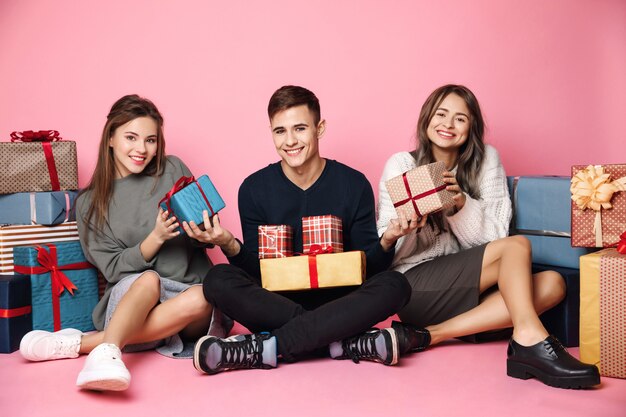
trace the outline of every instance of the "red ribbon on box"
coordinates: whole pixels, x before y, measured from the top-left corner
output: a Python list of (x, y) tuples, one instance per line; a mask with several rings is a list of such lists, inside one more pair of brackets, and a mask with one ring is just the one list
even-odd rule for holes
[(406, 199), (394, 203), (394, 207), (398, 207), (403, 205), (410, 201), (412, 202), (414, 209), (418, 216), (418, 218), (422, 216), (418, 208), (415, 200), (417, 200), (432, 194), (434, 194), (445, 189), (448, 185), (444, 184), (435, 188), (419, 194), (414, 196), (412, 194), (408, 180), (406, 176), (406, 172), (402, 174), (403, 181), (408, 195)]
[(170, 205), (170, 201), (173, 195), (187, 186), (191, 184), (195, 183), (210, 211), (209, 217), (212, 217), (215, 213), (204, 192), (193, 176), (189, 177), (183, 176), (177, 180), (168, 193), (159, 201), (159, 205), (164, 202), (165, 202), (168, 211), (171, 216), (175, 215)]
[(313, 244), (310, 248), (310, 252), (307, 254), (309, 267), (310, 285), (310, 289), (319, 288), (317, 264), (316, 256), (320, 254), (332, 253), (334, 248), (330, 245), (324, 248), (318, 244)]
[(620, 235), (620, 240), (618, 243), (617, 247), (617, 251), (621, 254), (622, 254), (626, 255), (626, 232), (625, 232)]
[(21, 141), (24, 142), (41, 142), (46, 160), (47, 165), (50, 178), (52, 191), (60, 191), (60, 185), (57, 171), (54, 159), (51, 142), (62, 140), (58, 131), (52, 130), (43, 130), (39, 131), (34, 131), (12, 132), (11, 135), (11, 142)]
[(65, 270), (77, 270), (90, 268), (94, 267), (90, 263), (86, 262), (82, 262), (64, 265), (58, 265), (57, 252), (57, 247), (53, 244), (48, 244), (49, 252), (43, 246), (36, 246), (37, 254), (37, 261), (42, 266), (27, 266), (15, 265), (14, 270), (17, 273), (30, 275), (35, 274), (51, 273), (51, 285), (53, 312), (54, 331), (61, 330), (60, 309), (60, 304), (59, 297), (66, 289), (72, 295), (74, 295), (74, 290), (78, 289), (74, 284), (62, 271)]
[(10, 309), (0, 309), (0, 318), (12, 318), (25, 315), (31, 313), (33, 307), (29, 306), (25, 306), (23, 307), (16, 308)]

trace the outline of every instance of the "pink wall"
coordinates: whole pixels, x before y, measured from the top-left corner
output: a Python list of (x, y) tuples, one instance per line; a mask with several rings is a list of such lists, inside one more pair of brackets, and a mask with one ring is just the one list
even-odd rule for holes
[(110, 105), (123, 94), (136, 93), (152, 98), (166, 117), (167, 151), (183, 158), (196, 174), (209, 173), (229, 204), (222, 217), (225, 224), (239, 233), (236, 200), (237, 186), (250, 173), (276, 160), (264, 110), (274, 89), (288, 83), (306, 86), (318, 94), (328, 126), (322, 145), (323, 154), (364, 171), (376, 189), (381, 169), (390, 153), (411, 148), (418, 110), (429, 92), (445, 82), (463, 83), (472, 88), (481, 102), (488, 125), (487, 142), (498, 146), (508, 174), (568, 174), (571, 164), (626, 162), (623, 122), (626, 112), (626, 4), (623, 0), (429, 1), (327, 1), (300, 3), (290, 0), (255, 2), (120, 0), (93, 3), (79, 0), (1, 0), (0, 5), (0, 140), (15, 130), (57, 129), (65, 138), (78, 141), (80, 180), (84, 186), (93, 169), (100, 132)]

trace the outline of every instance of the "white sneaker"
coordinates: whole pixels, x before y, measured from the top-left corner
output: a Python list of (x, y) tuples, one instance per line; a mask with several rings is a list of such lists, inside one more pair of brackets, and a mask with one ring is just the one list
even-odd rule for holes
[(20, 352), (25, 359), (32, 361), (43, 361), (78, 357), (81, 343), (82, 332), (76, 329), (67, 328), (53, 333), (41, 330), (34, 330), (27, 333), (22, 339), (20, 343)]
[(86, 389), (103, 391), (107, 390), (114, 391), (122, 391), (127, 389), (130, 383), (131, 376), (121, 358), (121, 351), (116, 345), (107, 343), (102, 343), (92, 350), (86, 359), (83, 368), (79, 374), (76, 383), (81, 389)]

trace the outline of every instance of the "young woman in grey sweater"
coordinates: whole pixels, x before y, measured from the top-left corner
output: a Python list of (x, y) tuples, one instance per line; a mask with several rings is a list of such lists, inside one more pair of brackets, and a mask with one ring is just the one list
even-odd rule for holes
[(200, 282), (212, 266), (203, 247), (180, 233), (177, 219), (158, 208), (159, 201), (181, 176), (191, 176), (189, 169), (176, 157), (165, 155), (162, 117), (152, 101), (131, 94), (118, 100), (111, 109), (101, 137), (97, 164), (90, 183), (77, 199), (76, 205), (80, 239), (86, 258), (102, 272), (107, 282), (105, 293), (94, 311), (93, 318), (98, 332), (86, 334), (74, 329), (64, 329), (54, 333), (36, 330), (23, 337), (20, 348), (23, 357), (33, 361), (73, 358), (89, 353), (76, 384), (83, 389), (124, 391), (130, 384), (130, 374), (121, 359), (121, 349), (127, 346), (135, 350), (156, 347), (179, 336), (194, 339), (206, 333), (210, 322), (212, 309), (204, 298)]

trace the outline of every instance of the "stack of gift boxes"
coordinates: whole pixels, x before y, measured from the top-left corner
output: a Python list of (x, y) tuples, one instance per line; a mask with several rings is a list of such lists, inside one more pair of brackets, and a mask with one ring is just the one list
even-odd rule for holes
[(97, 272), (85, 259), (80, 246), (73, 208), (78, 188), (76, 143), (61, 139), (56, 131), (27, 132), (12, 133), (10, 142), (0, 142), (0, 164), (3, 170), (0, 186), (0, 353), (9, 353), (17, 350), (22, 336), (33, 328), (52, 331), (70, 327), (85, 331), (93, 330), (91, 313), (98, 300)]
[(606, 165), (602, 166), (573, 166), (571, 177), (508, 177), (514, 208), (514, 215), (511, 233), (525, 235), (532, 243), (533, 271), (555, 270), (565, 278), (567, 288), (566, 297), (561, 303), (541, 316), (544, 326), (567, 346), (580, 346), (581, 361), (598, 365), (603, 376), (626, 378), (626, 256), (619, 253), (616, 247), (622, 242), (621, 251), (626, 252), (626, 165)]
[(294, 256), (293, 245), (293, 228), (288, 225), (262, 225), (258, 227), (260, 268), (263, 288), (273, 291), (287, 291), (306, 290), (344, 286), (361, 285), (365, 276), (365, 256), (363, 251), (355, 251), (343, 252), (343, 234), (342, 219), (332, 215), (302, 217), (302, 229), (303, 251), (302, 256)]

